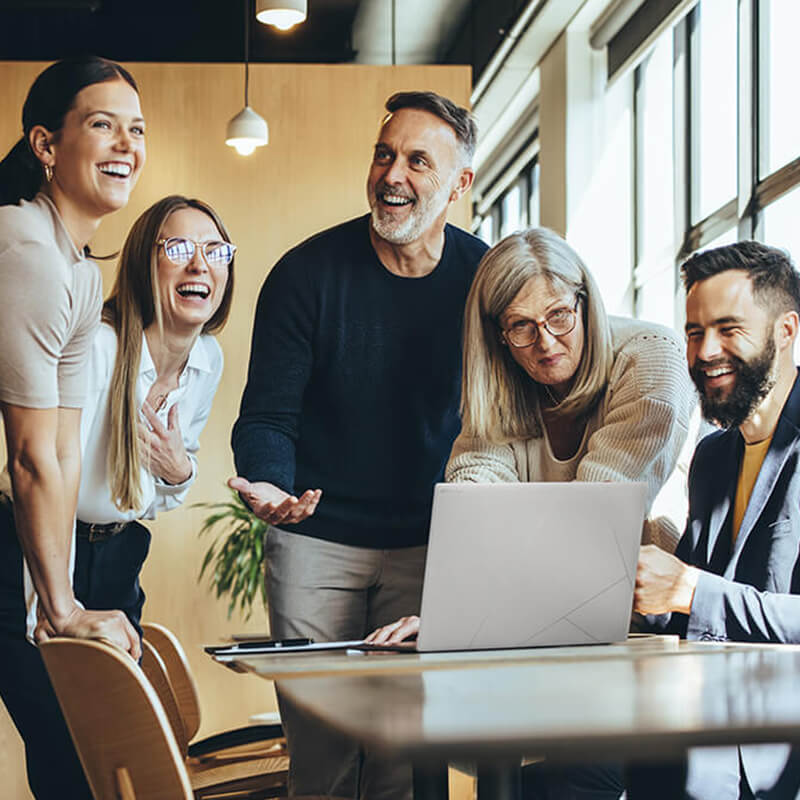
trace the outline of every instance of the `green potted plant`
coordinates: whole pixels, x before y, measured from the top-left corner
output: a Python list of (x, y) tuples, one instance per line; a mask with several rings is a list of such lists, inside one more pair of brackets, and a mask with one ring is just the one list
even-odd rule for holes
[(245, 620), (250, 618), (256, 598), (260, 596), (263, 607), (266, 608), (266, 595), (263, 566), (263, 547), (267, 524), (258, 518), (243, 502), (237, 492), (231, 490), (231, 501), (218, 503), (199, 503), (194, 506), (211, 510), (197, 535), (202, 536), (216, 529), (217, 535), (205, 554), (198, 578), (200, 582), (208, 570), (210, 586), (218, 598), (227, 595), (229, 599), (228, 614), (229, 619), (237, 605)]

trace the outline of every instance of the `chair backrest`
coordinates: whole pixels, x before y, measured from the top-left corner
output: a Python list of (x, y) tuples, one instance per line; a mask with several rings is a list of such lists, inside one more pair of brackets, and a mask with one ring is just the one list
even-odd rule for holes
[(181, 715), (187, 741), (191, 742), (200, 727), (201, 717), (198, 691), (184, 650), (178, 639), (168, 628), (156, 623), (142, 623), (143, 637), (153, 645), (164, 663)]
[(147, 679), (155, 690), (168, 719), (181, 755), (186, 758), (188, 754), (188, 744), (183, 721), (174, 691), (168, 676), (168, 672), (164, 663), (156, 649), (147, 639), (143, 639), (141, 667)]
[(131, 658), (114, 647), (98, 641), (57, 638), (40, 644), (40, 650), (57, 697), (93, 793), (95, 800), (192, 800), (193, 794), (187, 772), (165, 713), (154, 690)]

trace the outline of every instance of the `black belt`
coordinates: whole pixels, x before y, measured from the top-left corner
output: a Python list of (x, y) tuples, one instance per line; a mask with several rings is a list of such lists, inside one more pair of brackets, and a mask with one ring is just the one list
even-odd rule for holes
[(121, 532), (128, 526), (129, 522), (121, 522), (101, 524), (99, 523), (88, 523), (77, 519), (76, 528), (77, 535), (87, 539), (91, 542), (100, 541), (104, 541), (116, 535)]

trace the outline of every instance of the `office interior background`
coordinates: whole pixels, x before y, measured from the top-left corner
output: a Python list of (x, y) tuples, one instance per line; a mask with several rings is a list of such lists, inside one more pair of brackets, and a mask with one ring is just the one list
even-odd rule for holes
[[(678, 276), (679, 262), (698, 249), (752, 237), (800, 254), (800, 144), (795, 106), (800, 6), (793, 0), (310, 0), (306, 23), (283, 35), (249, 21), (249, 103), (270, 125), (270, 143), (244, 158), (224, 145), (226, 122), (243, 107), (245, 1), (215, 3), (96, 0), (1, 0), (0, 7), (0, 151), (6, 153), (20, 134), (20, 112), (27, 88), (46, 62), (85, 50), (125, 62), (139, 82), (147, 125), (148, 161), (128, 207), (104, 222), (91, 247), (96, 254), (118, 251), (131, 222), (160, 196), (175, 192), (201, 197), (217, 208), (239, 247), (233, 314), (220, 339), (226, 359), (225, 375), (201, 441), (200, 474), (185, 506), (152, 523), (153, 543), (142, 581), (148, 596), (144, 618), (164, 623), (178, 634), (188, 652), (204, 704), (202, 734), (244, 722), (252, 712), (275, 710), (274, 697), (257, 678), (234, 676), (206, 659), (200, 646), (239, 631), (264, 631), (267, 617), (259, 608), (249, 621), (227, 616), (227, 605), (196, 580), (207, 543), (196, 535), (207, 512), (191, 504), (226, 500), (225, 479), (234, 472), (228, 440), (245, 378), (255, 299), (266, 272), (285, 250), (317, 231), (367, 211), (364, 184), (384, 100), (396, 90), (432, 89), (473, 107), (480, 129), (473, 194), (453, 208), (449, 219), (492, 243), (521, 227), (542, 224), (564, 235), (592, 269), (611, 313), (636, 316), (682, 329), (683, 302)], [(5, 797), (28, 798), (21, 743), (5, 711), (0, 707), (0, 765)], [(681, 487), (675, 485), (669, 511), (681, 525)], [(113, 260), (100, 263), (107, 292), (116, 267)]]

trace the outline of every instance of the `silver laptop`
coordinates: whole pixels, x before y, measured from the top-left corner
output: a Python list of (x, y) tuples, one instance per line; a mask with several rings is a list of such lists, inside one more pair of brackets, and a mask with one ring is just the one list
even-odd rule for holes
[(476, 484), (472, 483), (438, 484), (435, 488), (417, 644), (418, 652), (607, 643), (626, 639), (629, 626), (639, 547), (645, 511), (646, 491), (645, 483), (567, 483)]

